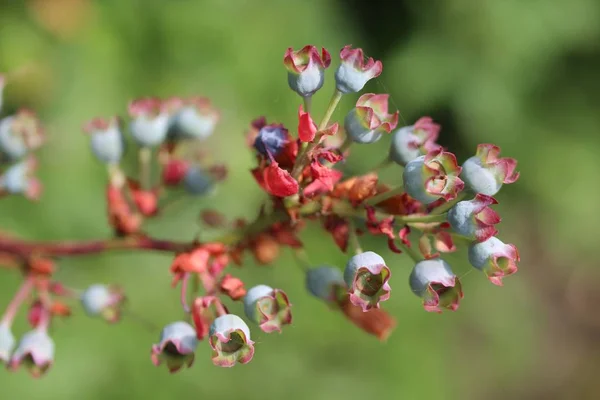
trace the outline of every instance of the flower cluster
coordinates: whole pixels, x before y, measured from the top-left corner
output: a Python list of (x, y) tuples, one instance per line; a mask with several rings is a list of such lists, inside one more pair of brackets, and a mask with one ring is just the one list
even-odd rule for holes
[[(342, 96), (352, 96), (382, 73), (382, 61), (364, 57), (362, 50), (346, 46), (340, 51), (331, 101), (317, 123), (311, 100), (326, 84), (326, 71), (333, 63), (330, 51), (308, 45), (299, 50), (289, 49), (283, 54), (289, 87), (300, 97), (297, 126), (290, 128), (261, 116), (250, 123), (245, 142), (254, 159), (249, 173), (268, 199), (254, 220), (230, 218), (209, 207), (199, 213), (205, 228), (222, 232), (208, 241), (196, 237), (187, 242), (154, 239), (145, 232), (145, 221), (162, 216), (169, 191), (181, 189), (193, 196), (209, 195), (227, 175), (226, 167), (209, 161), (204, 147), (196, 145), (213, 134), (221, 115), (206, 98), (143, 98), (129, 103), (129, 120), (116, 116), (94, 118), (84, 125), (94, 157), (107, 166), (107, 221), (115, 235), (105, 240), (57, 243), (21, 240), (0, 233), (0, 260), (20, 269), (26, 277), (0, 321), (0, 360), (13, 369), (25, 364), (34, 376), (41, 376), (53, 364), (54, 344), (47, 331), (55, 318), (70, 315), (69, 299), (78, 301), (87, 315), (114, 323), (127, 316), (124, 289), (114, 285), (94, 284), (81, 291), (55, 281), (56, 257), (121, 249), (166, 251), (173, 255), (169, 270), (186, 318), (176, 318), (157, 333), (158, 342), (150, 347), (151, 363), (165, 366), (172, 373), (192, 366), (200, 342), (207, 341), (214, 366), (229, 367), (250, 362), (256, 349), (251, 329), (267, 333), (281, 332), (292, 323), (291, 301), (283, 290), (262, 283), (249, 287), (235, 275), (232, 265), (243, 266), (249, 254), (259, 266), (277, 262), (282, 247), (290, 247), (304, 273), (307, 292), (347, 318), (354, 326), (384, 341), (397, 324), (381, 305), (391, 299), (392, 286), (403, 271), (393, 257), (403, 253), (410, 257), (413, 270), (405, 272), (410, 290), (420, 298), (424, 309), (431, 312), (456, 311), (463, 296), (463, 284), (443, 255), (466, 243), (469, 263), (497, 286), (517, 271), (518, 251), (514, 245), (504, 243), (497, 237), (500, 215), (491, 207), (498, 203), (494, 197), (503, 185), (517, 181), (516, 160), (500, 157), (500, 148), (491, 144), (478, 145), (475, 155), (460, 165), (455, 155), (436, 143), (442, 127), (429, 116), (420, 117), (411, 125), (398, 127), (399, 112), (389, 108), (389, 94), (364, 93), (339, 123), (331, 120)], [(0, 178), (0, 194), (22, 194), (36, 199), (40, 185), (31, 175), (34, 164), (31, 154), (44, 141), (40, 124), (30, 111), (21, 111), (0, 121), (0, 165), (7, 166)], [(317, 224), (349, 258), (345, 267), (312, 264), (299, 234), (309, 224)], [(390, 135), (390, 148), (376, 168), (362, 175), (349, 175), (344, 167), (353, 147), (374, 143)], [(29, 320), (33, 328), (17, 342), (12, 332), (12, 323), (19, 307), (30, 299)], [(382, 236), (391, 254), (385, 257), (373, 251), (362, 251), (361, 235)], [(397, 180), (389, 185), (379, 180), (378, 169), (395, 168)], [(122, 161), (133, 148), (137, 154), (138, 168), (130, 172)], [(5, 81), (0, 75), (0, 95)]]

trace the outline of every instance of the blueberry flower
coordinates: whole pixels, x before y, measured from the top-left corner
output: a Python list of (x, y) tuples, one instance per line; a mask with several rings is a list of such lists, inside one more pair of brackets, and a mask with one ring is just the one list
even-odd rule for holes
[(314, 296), (329, 303), (333, 303), (337, 302), (339, 295), (347, 290), (347, 286), (342, 273), (338, 268), (331, 266), (322, 266), (308, 269), (305, 282), (307, 290)]
[(513, 274), (517, 272), (517, 263), (520, 259), (516, 246), (509, 244), (505, 244), (500, 240), (494, 236), (480, 243), (474, 243), (470, 245), (468, 253), (469, 262), (477, 269), (483, 271), (491, 282), (496, 285), (503, 286), (502, 278)]
[(170, 132), (176, 137), (199, 139), (206, 139), (213, 133), (220, 116), (219, 112), (212, 107), (209, 99), (201, 97), (193, 97), (183, 101), (181, 106), (178, 108), (171, 121)]
[(365, 60), (362, 49), (352, 49), (351, 45), (346, 45), (340, 52), (341, 63), (335, 74), (336, 84), (337, 90), (343, 93), (354, 93), (362, 90), (367, 81), (380, 75), (382, 71), (382, 64), (380, 60), (375, 61), (372, 57)]
[(2, 322), (0, 325), (0, 363), (8, 363), (10, 359), (11, 355), (16, 343), (14, 336), (8, 323)]
[(480, 144), (477, 148), (476, 155), (466, 160), (462, 168), (462, 176), (468, 188), (477, 193), (481, 193), (489, 196), (493, 196), (499, 191), (503, 184), (513, 183), (519, 178), (519, 173), (515, 171), (517, 162), (514, 158), (499, 158), (500, 148), (491, 144)]
[(462, 168), (458, 166), (455, 155), (438, 149), (428, 153), (427, 155), (420, 156), (406, 164), (403, 175), (404, 189), (412, 198), (425, 204), (430, 204), (439, 199), (443, 198), (447, 201), (454, 199), (457, 195), (464, 187), (464, 182), (458, 177)]
[(260, 129), (254, 141), (254, 148), (261, 154), (266, 157), (268, 157), (269, 153), (274, 157), (279, 154), (290, 140), (288, 130), (281, 124), (269, 124)]
[(184, 186), (187, 192), (192, 195), (205, 195), (209, 193), (214, 187), (214, 182), (211, 176), (204, 171), (200, 166), (190, 166), (186, 171), (183, 180)]
[(53, 341), (48, 335), (45, 329), (35, 329), (25, 334), (19, 342), (17, 347), (12, 356), (10, 362), (10, 369), (17, 370), (22, 364), (28, 369), (32, 376), (37, 378), (45, 374), (52, 364), (54, 360), (54, 356), (55, 346)]
[(37, 166), (36, 160), (31, 155), (30, 157), (13, 165), (5, 171), (3, 175), (0, 176), (0, 192), (4, 191), (10, 194), (17, 195), (24, 195), (27, 199), (36, 200), (40, 197), (42, 189), (41, 184), (37, 178), (33, 176), (35, 170)]
[(272, 288), (265, 285), (258, 285), (248, 290), (243, 300), (245, 314), (249, 319), (258, 324), (262, 331), (269, 333), (275, 331), (281, 332), (281, 326), (291, 324), (292, 318), (289, 301), (287, 295), (281, 290)]
[(109, 164), (118, 164), (123, 156), (125, 149), (125, 141), (121, 129), (121, 121), (117, 116), (108, 119), (96, 118), (88, 122), (83, 129), (90, 137), (90, 142), (93, 153), (100, 161)]
[(440, 129), (440, 125), (434, 123), (430, 117), (422, 117), (412, 125), (403, 127), (395, 131), (393, 135), (390, 150), (390, 159), (398, 164), (403, 166), (418, 157), (424, 155), (433, 150), (437, 150), (441, 147), (435, 143), (439, 134)]
[(494, 225), (499, 223), (501, 219), (497, 212), (488, 207), (493, 204), (497, 204), (497, 201), (492, 197), (481, 194), (477, 194), (475, 199), (467, 201), (460, 201), (448, 211), (448, 220), (453, 230), (459, 234), (480, 242), (487, 240), (498, 232)]
[(158, 366), (165, 362), (170, 372), (174, 373), (180, 370), (184, 366), (191, 367), (194, 361), (196, 348), (198, 343), (195, 330), (191, 325), (186, 322), (179, 321), (169, 324), (162, 329), (159, 343), (152, 346), (151, 355), (151, 359), (154, 365)]
[(331, 57), (328, 51), (323, 47), (320, 54), (315, 46), (308, 45), (296, 52), (292, 48), (288, 48), (284, 56), (284, 64), (288, 71), (288, 83), (291, 89), (298, 93), (301, 97), (308, 97), (312, 95), (323, 86), (324, 80), (324, 70), (328, 68), (331, 62)]
[(423, 299), (423, 304), (426, 311), (440, 313), (442, 308), (454, 311), (458, 308), (460, 300), (463, 296), (461, 283), (459, 279), (452, 271), (449, 264), (442, 259), (436, 258), (418, 262), (413, 269), (410, 275), (409, 280), (411, 291)]
[(379, 140), (384, 132), (389, 133), (397, 126), (399, 113), (397, 111), (393, 114), (388, 114), (388, 94), (373, 94), (369, 93), (361, 96), (356, 103), (356, 107), (349, 112), (345, 118), (344, 125), (347, 134), (354, 142), (366, 144), (367, 143), (373, 143)]
[(4, 159), (8, 161), (16, 161), (20, 159), (30, 152), (38, 148), (43, 144), (44, 138), (44, 131), (37, 117), (32, 111), (26, 110), (19, 110), (16, 114), (0, 120), (0, 160)]
[(213, 351), (212, 356), (212, 360), (215, 365), (223, 367), (232, 367), (237, 363), (245, 364), (251, 361), (254, 354), (254, 343), (250, 338), (250, 330), (244, 321), (238, 316), (231, 314), (226, 314), (216, 318), (211, 325), (209, 333), (209, 342)]
[(130, 103), (129, 108), (129, 113), (132, 118), (130, 125), (131, 132), (134, 139), (140, 146), (149, 147), (154, 147), (162, 143), (165, 139), (167, 135), (170, 122), (170, 114), (161, 100), (156, 98), (146, 98), (136, 100)]
[(373, 308), (379, 308), (379, 302), (389, 299), (391, 289), (388, 282), (391, 274), (390, 269), (386, 266), (383, 258), (374, 252), (369, 251), (353, 256), (347, 263), (344, 273), (344, 279), (349, 288), (350, 300), (352, 304), (362, 307), (363, 311), (367, 311)]
[(100, 316), (109, 322), (113, 323), (119, 320), (121, 313), (121, 308), (125, 299), (124, 295), (120, 289), (100, 284), (94, 284), (89, 287), (81, 294), (80, 299), (82, 306), (87, 314), (93, 317)]

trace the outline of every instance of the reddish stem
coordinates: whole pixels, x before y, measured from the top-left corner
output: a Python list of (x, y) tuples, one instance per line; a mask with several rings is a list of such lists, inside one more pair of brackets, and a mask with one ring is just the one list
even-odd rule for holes
[(34, 281), (32, 277), (27, 277), (23, 282), (11, 301), (7, 307), (4, 314), (0, 320), (0, 324), (4, 324), (11, 325), (14, 318), (18, 310), (22, 303), (26, 300), (30, 293), (34, 285)]
[(5, 253), (15, 255), (26, 258), (33, 254), (49, 256), (67, 256), (91, 254), (95, 254), (111, 250), (151, 250), (167, 252), (181, 252), (189, 250), (193, 248), (196, 243), (190, 242), (178, 242), (156, 239), (145, 236), (131, 237), (118, 239), (80, 241), (61, 241), (51, 242), (22, 240), (0, 236), (0, 253)]
[(183, 277), (181, 289), (181, 293), (180, 298), (181, 304), (185, 312), (188, 313), (190, 312), (190, 308), (187, 301), (187, 291), (189, 282), (190, 274), (191, 273), (185, 273)]

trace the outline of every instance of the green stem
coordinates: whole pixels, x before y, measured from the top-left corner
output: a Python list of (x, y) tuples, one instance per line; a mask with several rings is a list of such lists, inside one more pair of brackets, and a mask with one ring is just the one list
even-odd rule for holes
[(336, 89), (331, 99), (325, 114), (318, 128), (319, 131), (324, 130), (327, 126), (330, 120), (342, 97), (343, 93)]
[(394, 188), (385, 192), (380, 193), (370, 198), (365, 201), (365, 204), (373, 206), (378, 204), (397, 195), (401, 195), (404, 191), (404, 187), (403, 186), (399, 186), (399, 187)]
[(407, 246), (401, 241), (395, 241), (399, 248), (400, 247), (402, 251), (409, 255), (414, 262), (417, 263), (423, 260), (423, 257), (412, 248)]
[(349, 236), (350, 242), (355, 251), (355, 254), (359, 254), (363, 253), (363, 251), (359, 241), (358, 236), (356, 232), (356, 226), (353, 219), (349, 219)]
[(387, 167), (388, 166), (393, 163), (393, 160), (390, 159), (392, 158), (386, 157), (384, 160), (371, 169), (372, 172), (376, 172)]
[(296, 265), (305, 273), (311, 268), (311, 265), (308, 259), (308, 257), (306, 253), (303, 249), (293, 249), (292, 253), (295, 260)]
[(139, 160), (139, 174), (140, 184), (143, 189), (150, 189), (151, 185), (151, 158), (152, 152), (151, 148), (147, 147), (141, 147), (138, 154)]
[(347, 151), (352, 144), (353, 144), (353, 140), (348, 136), (347, 136), (342, 144), (339, 148), (340, 153), (342, 154)]
[(304, 111), (310, 114), (311, 110), (312, 102), (312, 94), (311, 96), (307, 96), (303, 97), (304, 107)]
[(451, 208), (457, 203), (463, 200), (467, 195), (468, 194), (464, 191), (460, 193), (459, 193), (456, 198), (452, 200), (442, 204), (431, 211), (431, 214), (440, 214), (445, 212)]

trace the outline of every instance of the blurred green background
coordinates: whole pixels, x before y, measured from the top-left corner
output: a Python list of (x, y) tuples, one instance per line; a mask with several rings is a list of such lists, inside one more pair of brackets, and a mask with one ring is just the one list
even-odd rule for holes
[[(117, 253), (61, 260), (59, 278), (76, 288), (97, 282), (118, 282), (125, 287), (134, 313), (156, 325), (153, 330), (129, 319), (114, 327), (85, 317), (78, 308), (75, 317), (55, 323), (53, 333), (57, 346), (56, 363), (46, 378), (32, 382), (23, 370), (14, 375), (0, 370), (0, 398), (36, 399), (170, 399), (182, 397), (221, 399), (354, 399), (377, 398), (420, 399), (600, 399), (600, 319), (595, 302), (599, 298), (597, 211), (600, 138), (600, 4), (595, 0), (463, 0), (441, 1), (260, 0), (184, 1), (0, 0), (0, 71), (12, 75), (6, 90), (5, 112), (24, 106), (37, 110), (48, 129), (49, 143), (40, 153), (40, 174), (46, 190), (39, 205), (15, 197), (0, 201), (0, 229), (35, 239), (103, 238), (111, 235), (105, 221), (104, 168), (91, 157), (80, 125), (94, 116), (125, 115), (128, 101), (139, 96), (208, 95), (224, 115), (218, 131), (206, 144), (216, 160), (226, 160), (232, 174), (214, 197), (179, 202), (165, 218), (148, 225), (155, 236), (188, 240), (198, 229), (193, 222), (202, 207), (216, 206), (229, 216), (253, 217), (263, 197), (248, 173), (253, 161), (245, 146), (243, 133), (252, 118), (261, 115), (295, 128), (299, 98), (288, 89), (282, 59), (285, 48), (313, 44), (329, 48), (336, 63), (338, 49), (350, 42), (384, 63), (384, 73), (366, 89), (389, 94), (405, 125), (426, 114), (443, 123), (441, 141), (463, 160), (473, 153), (477, 143), (492, 142), (502, 147), (503, 155), (518, 158), (521, 179), (498, 194), (502, 240), (518, 245), (522, 258), (519, 274), (507, 279), (504, 288), (494, 287), (479, 273), (472, 273), (463, 251), (447, 258), (463, 279), (465, 296), (458, 313), (427, 314), (407, 287), (410, 259), (388, 253), (379, 241), (367, 241), (364, 246), (382, 252), (393, 270), (393, 296), (384, 307), (398, 319), (398, 327), (386, 343), (379, 343), (305, 293), (302, 274), (286, 252), (274, 267), (256, 267), (249, 258), (239, 274), (248, 284), (265, 283), (286, 289), (294, 305), (295, 324), (281, 335), (266, 335), (253, 330), (258, 349), (252, 363), (225, 370), (212, 366), (208, 343), (201, 343), (194, 368), (172, 375), (150, 363), (149, 352), (163, 324), (182, 318), (176, 290), (170, 289), (169, 256), (163, 254)], [(345, 258), (321, 230), (308, 229), (303, 236), (312, 262), (345, 265)], [(388, 136), (374, 146), (355, 148), (349, 165), (357, 171), (366, 171), (386, 154)], [(16, 272), (0, 271), (0, 304), (7, 304), (20, 278)], [(314, 98), (314, 112), (321, 114), (332, 90), (332, 67), (326, 87)], [(342, 117), (358, 96), (346, 96), (335, 117)], [(388, 183), (400, 179), (392, 167), (381, 174)], [(26, 328), (23, 316), (17, 325), (19, 334)]]

